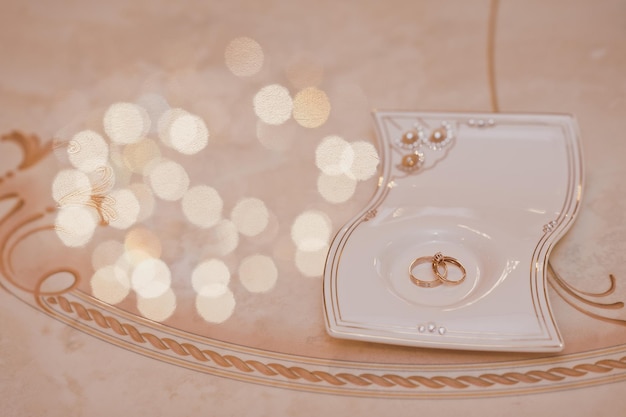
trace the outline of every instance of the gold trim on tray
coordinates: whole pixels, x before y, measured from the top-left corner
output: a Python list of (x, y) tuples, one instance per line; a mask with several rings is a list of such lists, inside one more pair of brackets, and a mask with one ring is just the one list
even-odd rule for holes
[[(529, 264), (529, 282), (532, 302), (539, 329), (538, 333), (514, 336), (514, 343), (500, 340), (505, 334), (498, 335), (481, 332), (473, 333), (456, 331), (452, 332), (444, 327), (437, 327), (447, 334), (435, 343), (441, 347), (505, 350), (555, 350), (555, 340), (562, 347), (561, 337), (550, 310), (547, 292), (547, 260), (552, 247), (571, 225), (579, 210), (583, 177), (582, 158), (578, 143), (579, 136), (570, 117), (562, 115), (537, 115), (529, 120), (527, 114), (476, 114), (381, 111), (375, 113), (379, 135), (383, 172), (377, 193), (364, 210), (365, 215), (358, 215), (339, 232), (332, 245), (325, 273), (325, 297), (330, 299), (325, 304), (327, 326), (332, 334), (344, 338), (362, 338), (365, 333), (368, 339), (389, 343), (417, 345), (419, 338), (423, 346), (430, 346), (430, 339), (418, 336), (407, 336), (418, 331), (413, 327), (378, 326), (372, 323), (363, 323), (346, 319), (339, 302), (338, 269), (343, 257), (344, 247), (358, 227), (371, 218), (370, 213), (380, 211), (381, 206), (395, 187), (397, 182), (411, 176), (416, 176), (429, 169), (433, 169), (455, 149), (458, 133), (451, 133), (452, 144), (441, 154), (434, 153), (422, 159), (431, 158), (430, 165), (409, 170), (393, 161), (399, 160), (406, 145), (402, 135), (402, 141), (395, 140), (397, 133), (389, 131), (390, 125), (402, 133), (404, 125), (411, 124), (415, 130), (411, 137), (423, 138), (429, 135), (425, 132), (442, 119), (447, 126), (466, 124), (470, 127), (487, 128), (504, 125), (521, 126), (531, 125), (552, 126), (560, 129), (565, 153), (566, 167), (566, 187), (562, 207), (557, 218), (545, 226), (532, 253), (532, 260)], [(449, 341), (453, 332), (458, 341)], [(472, 337), (483, 342), (467, 342)], [(403, 120), (403, 127), (396, 121)]]

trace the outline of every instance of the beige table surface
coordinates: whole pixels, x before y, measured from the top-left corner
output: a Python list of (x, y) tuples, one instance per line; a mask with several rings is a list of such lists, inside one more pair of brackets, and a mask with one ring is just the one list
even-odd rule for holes
[[(626, 411), (626, 285), (626, 166), (626, 1), (364, 1), (360, 2), (244, 1), (29, 2), (6, 0), (0, 6), (0, 315), (0, 416), (223, 415), (418, 415), (515, 416), (520, 415), (617, 416)], [(379, 345), (333, 339), (325, 332), (322, 302), (322, 272), (330, 238), (371, 197), (377, 182), (373, 109), (434, 110), (438, 111), (567, 113), (575, 115), (580, 126), (586, 171), (584, 198), (576, 224), (552, 251), (549, 298), (566, 347), (558, 354), (464, 352)], [(111, 145), (110, 159), (140, 165), (142, 156), (158, 151), (184, 169), (192, 186), (205, 185), (218, 193), (222, 208), (204, 229), (182, 220), (179, 203), (154, 199), (138, 174), (115, 172), (114, 182), (133, 184), (156, 209), (123, 230), (105, 225), (120, 220), (106, 211), (108, 187), (94, 187), (87, 203), (103, 222), (81, 248), (65, 247), (51, 229), (64, 205), (53, 199), (52, 184), (78, 132), (92, 129), (108, 141), (116, 135), (104, 117), (115, 103), (140, 103), (152, 118), (173, 107), (208, 132), (208, 144), (197, 154), (178, 153), (155, 140), (135, 152)], [(123, 287), (103, 290), (95, 273), (112, 253), (133, 233), (171, 269), (171, 289), (154, 299)], [(230, 279), (206, 288), (220, 291), (197, 296), (192, 277), (195, 266), (210, 257)], [(340, 152), (355, 150), (358, 175), (334, 172), (326, 164), (341, 166)], [(336, 147), (325, 153), (322, 145), (327, 137), (336, 137)], [(155, 122), (145, 136), (157, 138), (161, 128)]]

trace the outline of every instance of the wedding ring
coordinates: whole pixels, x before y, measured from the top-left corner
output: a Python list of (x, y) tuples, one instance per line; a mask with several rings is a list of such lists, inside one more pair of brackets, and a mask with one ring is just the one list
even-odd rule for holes
[[(435, 279), (431, 280), (423, 280), (418, 278), (413, 274), (413, 270), (419, 265), (427, 262), (432, 264), (433, 268), (437, 268), (434, 262), (434, 258), (430, 256), (425, 256), (414, 259), (409, 268), (409, 275), (412, 282), (417, 285), (424, 288), (433, 288), (441, 285), (444, 281), (438, 278), (438, 277), (435, 273)], [(446, 267), (446, 274), (447, 272), (447, 265)]]
[[(437, 252), (434, 256), (427, 256), (419, 257), (413, 260), (409, 267), (409, 276), (412, 282), (417, 285), (424, 288), (433, 288), (443, 284), (450, 286), (460, 285), (466, 279), (466, 269), (457, 259), (449, 256), (444, 256), (441, 252)], [(418, 278), (413, 272), (415, 268), (419, 265), (427, 262), (431, 263), (434, 279), (427, 280)], [(458, 268), (462, 275), (460, 279), (452, 280), (448, 279), (448, 273), (449, 271), (448, 264), (452, 265)]]
[[(447, 256), (443, 256), (441, 261), (435, 266), (435, 261), (433, 261), (433, 269), (437, 278), (445, 284), (452, 285), (457, 285), (461, 283), (465, 280), (466, 276), (466, 271), (462, 264), (455, 258)], [(448, 263), (453, 265), (459, 268), (462, 274), (461, 278), (457, 280), (452, 280), (448, 279), (448, 270), (447, 265)], [(444, 273), (440, 273), (439, 267), (442, 263), (445, 266)]]

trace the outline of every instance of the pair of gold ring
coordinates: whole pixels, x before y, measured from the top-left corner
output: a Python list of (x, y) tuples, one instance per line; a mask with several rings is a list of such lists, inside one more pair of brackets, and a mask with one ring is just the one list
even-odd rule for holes
[[(433, 288), (442, 285), (454, 286), (462, 283), (466, 277), (466, 271), (462, 264), (455, 258), (448, 256), (444, 256), (441, 252), (437, 252), (434, 256), (425, 256), (416, 258), (409, 267), (409, 275), (412, 282), (417, 285), (424, 288)], [(431, 263), (434, 279), (427, 280), (421, 279), (414, 275), (413, 270), (419, 265), (427, 262)], [(448, 264), (455, 266), (460, 269), (462, 275), (461, 278), (454, 280), (448, 279)]]

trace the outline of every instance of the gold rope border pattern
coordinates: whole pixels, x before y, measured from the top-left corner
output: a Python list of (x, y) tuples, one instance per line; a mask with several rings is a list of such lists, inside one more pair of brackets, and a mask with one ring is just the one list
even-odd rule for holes
[(547, 370), (534, 370), (526, 372), (507, 372), (502, 374), (488, 373), (477, 376), (464, 375), (456, 377), (438, 376), (428, 377), (416, 375), (404, 376), (393, 374), (378, 375), (370, 373), (353, 374), (344, 372), (335, 374), (324, 371), (311, 371), (298, 366), (287, 366), (277, 363), (265, 363), (255, 360), (244, 360), (232, 355), (224, 355), (212, 350), (199, 348), (191, 343), (180, 343), (173, 339), (140, 331), (131, 324), (121, 322), (114, 317), (106, 316), (96, 309), (86, 307), (80, 303), (59, 295), (55, 297), (47, 297), (48, 303), (58, 305), (65, 313), (74, 313), (82, 320), (93, 321), (103, 329), (110, 329), (120, 336), (129, 336), (135, 343), (147, 343), (162, 351), (169, 350), (180, 356), (190, 356), (201, 362), (211, 362), (223, 368), (232, 368), (248, 374), (257, 372), (267, 377), (281, 376), (291, 381), (302, 380), (312, 383), (326, 383), (336, 387), (350, 385), (360, 387), (377, 386), (383, 388), (397, 387), (439, 389), (443, 388), (464, 389), (472, 386), (482, 388), (498, 385), (511, 386), (519, 383), (532, 384), (544, 381), (559, 382), (569, 378), (577, 378), (591, 374), (605, 374), (618, 369), (626, 369), (626, 356), (619, 359), (603, 359), (593, 363), (576, 365), (572, 367), (554, 367)]

